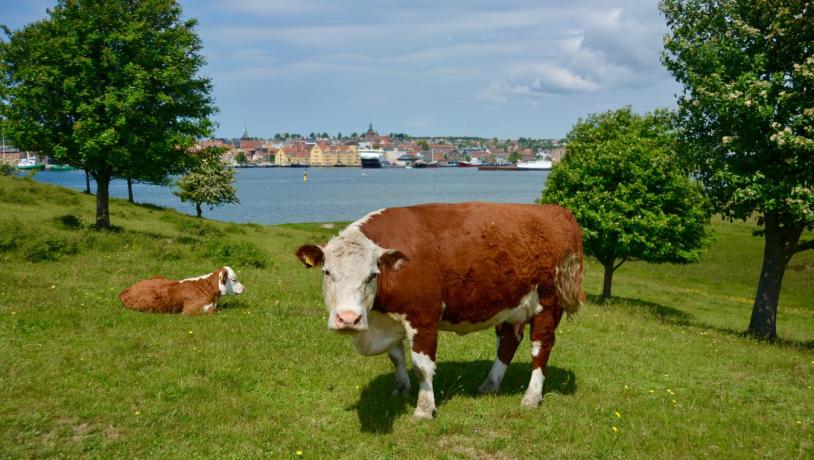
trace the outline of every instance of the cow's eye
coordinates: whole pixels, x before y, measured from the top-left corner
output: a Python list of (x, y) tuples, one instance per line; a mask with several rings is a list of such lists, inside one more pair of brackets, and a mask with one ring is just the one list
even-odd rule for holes
[(324, 275), (328, 277), (332, 276), (331, 275), (331, 272), (329, 270), (325, 269), (326, 270), (323, 270)]
[(371, 273), (367, 278), (365, 282), (368, 283), (372, 281), (376, 278), (377, 274), (378, 273)]

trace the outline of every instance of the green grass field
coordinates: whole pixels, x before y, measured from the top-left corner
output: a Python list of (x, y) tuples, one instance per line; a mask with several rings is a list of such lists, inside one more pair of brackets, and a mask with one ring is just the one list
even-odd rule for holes
[[(112, 201), (111, 218), (117, 232), (92, 231), (94, 197), (21, 179), (0, 179), (0, 457), (195, 458), (495, 458), (618, 457), (813, 458), (814, 447), (814, 252), (795, 255), (784, 280), (778, 323), (778, 343), (757, 343), (738, 334), (748, 325), (763, 241), (752, 236), (750, 224), (714, 222), (717, 239), (701, 263), (685, 266), (627, 263), (614, 276), (615, 301), (605, 307), (590, 303), (571, 320), (563, 321), (546, 374), (544, 402), (534, 411), (519, 406), (531, 367), (527, 337), (496, 396), (475, 395), (494, 358), (494, 338), (491, 330), (465, 336), (441, 335), (435, 388), (439, 414), (433, 422), (412, 420), (416, 390), (407, 398), (390, 396), (393, 372), (387, 356), (357, 356), (346, 338), (328, 332), (320, 288), (320, 271), (303, 269), (291, 253), (302, 242), (325, 242), (342, 225), (296, 224), (275, 226), (243, 225), (198, 220), (173, 211)], [(118, 304), (117, 293), (137, 280), (156, 274), (179, 278), (206, 273), (225, 263), (232, 264), (248, 291), (229, 299), (219, 315), (188, 317), (130, 312)], [(602, 286), (600, 266), (589, 265), (585, 291), (595, 300)]]

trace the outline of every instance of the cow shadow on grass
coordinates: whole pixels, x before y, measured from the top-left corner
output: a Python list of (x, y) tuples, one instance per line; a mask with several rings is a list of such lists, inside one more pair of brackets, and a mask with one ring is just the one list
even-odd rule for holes
[[(362, 432), (382, 434), (392, 432), (394, 421), (402, 416), (410, 416), (415, 407), (418, 385), (412, 371), (411, 376), (412, 390), (409, 395), (399, 396), (391, 394), (394, 387), (394, 372), (380, 375), (367, 384), (361, 393), (358, 402), (348, 409), (356, 409)], [(445, 401), (459, 395), (476, 398), (487, 398), (491, 396), (479, 394), (477, 390), (492, 366), (492, 361), (480, 360), (461, 362), (439, 362), (433, 382), (437, 409), (442, 412)], [(516, 401), (509, 402), (518, 405), (530, 378), (530, 365), (526, 363), (515, 363), (508, 368), (502, 383), (499, 395), (517, 395)], [(572, 371), (549, 365), (545, 371), (544, 394), (555, 393), (565, 395), (575, 394), (577, 387), (575, 375)]]
[(222, 297), (218, 305), (218, 309), (239, 310), (245, 309), (249, 309), (250, 305), (245, 300), (232, 296), (224, 298)]

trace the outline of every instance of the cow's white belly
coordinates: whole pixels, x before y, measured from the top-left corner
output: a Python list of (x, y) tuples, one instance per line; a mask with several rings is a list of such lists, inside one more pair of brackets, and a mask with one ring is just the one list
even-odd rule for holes
[(484, 322), (474, 323), (464, 322), (453, 324), (442, 320), (439, 325), (440, 330), (457, 332), (457, 334), (462, 335), (481, 330), (493, 327), (498, 324), (505, 322), (512, 324), (521, 324), (526, 322), (534, 316), (542, 311), (542, 307), (539, 303), (539, 296), (537, 292), (537, 285), (521, 301), (519, 305), (511, 308), (507, 308), (502, 310), (495, 315)]
[(357, 351), (363, 355), (377, 355), (386, 352), (396, 344), (405, 338), (406, 334), (404, 323), (390, 315), (374, 311), (368, 313), (368, 330), (353, 335), (352, 342)]

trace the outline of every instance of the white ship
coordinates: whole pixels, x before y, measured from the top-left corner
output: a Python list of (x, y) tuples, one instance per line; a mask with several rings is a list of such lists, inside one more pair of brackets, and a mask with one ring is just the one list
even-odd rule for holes
[(382, 149), (363, 148), (359, 150), (360, 159), (362, 168), (382, 168), (384, 161), (384, 150)]
[(518, 161), (516, 165), (517, 169), (536, 170), (551, 170), (553, 167), (553, 162), (549, 159), (540, 158), (542, 159), (531, 160), (533, 161), (522, 162)]

